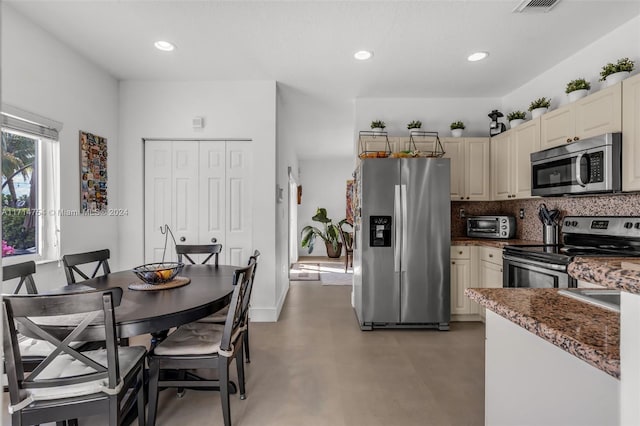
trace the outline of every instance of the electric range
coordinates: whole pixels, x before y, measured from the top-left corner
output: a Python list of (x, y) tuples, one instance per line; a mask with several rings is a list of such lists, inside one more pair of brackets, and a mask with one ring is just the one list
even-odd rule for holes
[(578, 286), (576, 280), (567, 274), (567, 267), (575, 257), (640, 257), (640, 217), (604, 216), (566, 216), (562, 223), (563, 243), (559, 245), (516, 245), (506, 246), (503, 251), (503, 287), (565, 288)]

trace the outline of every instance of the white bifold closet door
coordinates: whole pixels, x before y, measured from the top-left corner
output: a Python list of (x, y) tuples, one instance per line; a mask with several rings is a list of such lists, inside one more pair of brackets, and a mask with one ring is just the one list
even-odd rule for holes
[[(252, 158), (250, 141), (182, 141), (146, 140), (145, 145), (145, 262), (158, 262), (162, 260), (165, 239), (160, 230), (166, 223), (170, 226), (178, 244), (210, 244), (214, 238), (224, 246), (219, 260), (221, 264), (245, 265), (252, 252)], [(176, 260), (172, 241), (169, 237), (165, 260)]]

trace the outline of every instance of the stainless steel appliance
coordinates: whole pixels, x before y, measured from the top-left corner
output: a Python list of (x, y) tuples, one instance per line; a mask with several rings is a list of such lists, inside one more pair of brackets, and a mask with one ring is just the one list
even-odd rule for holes
[(480, 238), (507, 239), (515, 237), (516, 225), (515, 217), (511, 216), (471, 216), (467, 218), (467, 237)]
[(532, 180), (532, 195), (543, 196), (555, 196), (577, 194), (616, 192), (621, 191), (621, 155), (622, 133), (609, 133), (599, 136), (577, 141), (531, 154)]
[(503, 253), (503, 287), (564, 288), (577, 286), (576, 280), (567, 274), (567, 267), (576, 256), (585, 257), (640, 257), (640, 217), (602, 216), (566, 216), (563, 221), (563, 245), (519, 245), (505, 246)]
[(401, 158), (397, 159), (367, 159), (362, 161), (356, 173), (356, 208), (355, 227), (353, 304), (361, 329), (366, 330), (381, 327), (436, 327), (442, 330), (449, 330), (450, 309), (450, 160), (439, 158)]

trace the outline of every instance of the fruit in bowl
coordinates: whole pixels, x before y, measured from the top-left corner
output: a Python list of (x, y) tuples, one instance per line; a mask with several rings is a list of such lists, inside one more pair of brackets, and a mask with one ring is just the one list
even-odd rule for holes
[(151, 263), (139, 266), (132, 269), (136, 276), (146, 283), (151, 284), (161, 284), (172, 280), (179, 274), (184, 266), (184, 263), (170, 262), (161, 262), (159, 263)]

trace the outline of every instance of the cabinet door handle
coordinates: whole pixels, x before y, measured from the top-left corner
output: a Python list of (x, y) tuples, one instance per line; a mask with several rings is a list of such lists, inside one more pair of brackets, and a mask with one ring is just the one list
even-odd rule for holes
[(469, 200), (471, 198), (467, 196), (466, 199)]
[(455, 264), (455, 261), (452, 261), (452, 264)]
[(180, 241), (183, 242), (187, 241), (186, 240), (186, 239), (183, 235), (181, 238), (180, 236)]
[(580, 138), (576, 136), (576, 137), (573, 138), (574, 141), (578, 141)]
[(462, 255), (463, 253), (463, 251), (459, 251), (459, 254)]
[(568, 138), (566, 142), (568, 143), (572, 142), (572, 139), (570, 138)]
[(464, 200), (464, 197), (460, 197), (461, 200)]
[(493, 258), (493, 254), (489, 254), (489, 257), (492, 258)]

